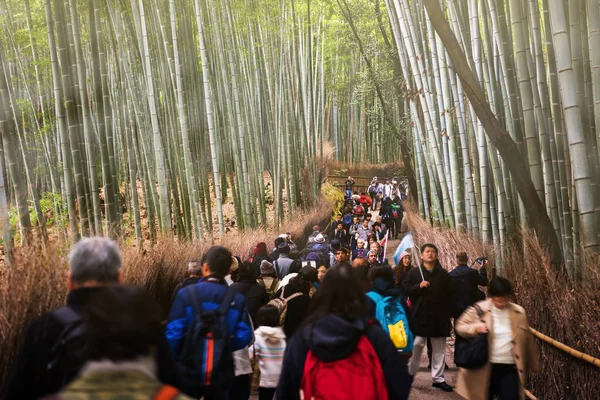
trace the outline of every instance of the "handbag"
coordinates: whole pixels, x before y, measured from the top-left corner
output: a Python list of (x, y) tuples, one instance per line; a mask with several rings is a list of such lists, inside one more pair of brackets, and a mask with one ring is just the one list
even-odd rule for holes
[[(488, 341), (488, 333), (483, 334), (479, 334), (475, 337), (471, 338), (464, 338), (460, 341), (456, 341), (455, 348), (455, 363), (459, 368), (463, 368), (469, 370), (479, 369), (488, 363), (489, 356)], [(472, 305), (476, 310), (480, 321), (483, 322), (483, 312), (478, 304)]]

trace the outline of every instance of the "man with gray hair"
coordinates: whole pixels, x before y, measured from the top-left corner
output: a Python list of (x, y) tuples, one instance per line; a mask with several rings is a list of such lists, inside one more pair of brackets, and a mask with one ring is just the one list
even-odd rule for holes
[(182, 282), (178, 284), (174, 290), (172, 298), (171, 305), (173, 303), (178, 292), (184, 287), (198, 283), (202, 279), (203, 275), (203, 263), (201, 259), (191, 259), (188, 263), (187, 267), (187, 271), (188, 275)]
[[(87, 360), (85, 326), (84, 322), (90, 302), (108, 286), (121, 285), (123, 277), (121, 253), (116, 243), (106, 238), (95, 237), (83, 239), (73, 246), (69, 255), (69, 269), (67, 277), (69, 291), (66, 302), (66, 306), (40, 317), (32, 322), (27, 329), (5, 393), (7, 399), (36, 399), (46, 397), (59, 391), (76, 377)], [(164, 383), (176, 386), (175, 365), (170, 355), (166, 341), (163, 337), (156, 353), (156, 360), (158, 368), (158, 379)]]

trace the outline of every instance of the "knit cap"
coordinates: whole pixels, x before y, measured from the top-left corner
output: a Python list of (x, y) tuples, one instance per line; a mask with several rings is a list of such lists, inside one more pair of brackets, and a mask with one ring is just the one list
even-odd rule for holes
[(265, 275), (272, 274), (275, 272), (274, 265), (270, 262), (267, 260), (262, 260), (260, 266), (260, 271), (262, 275)]

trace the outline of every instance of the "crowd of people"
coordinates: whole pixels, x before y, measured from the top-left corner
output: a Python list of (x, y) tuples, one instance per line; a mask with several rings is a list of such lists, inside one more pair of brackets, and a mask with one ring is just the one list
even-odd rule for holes
[[(449, 273), (439, 263), (437, 247), (426, 243), (420, 249), (421, 264), (417, 266), (409, 250), (401, 254), (397, 267), (389, 265), (380, 241), (388, 236), (375, 234), (372, 226), (387, 230), (384, 220), (371, 221), (367, 212), (360, 215), (352, 211), (362, 202), (351, 195), (329, 231), (325, 233), (318, 225), (300, 247), (287, 232), (276, 238), (271, 249), (261, 241), (244, 257), (233, 256), (225, 247), (213, 246), (200, 258), (190, 260), (187, 266), (188, 277), (176, 287), (166, 322), (156, 302), (134, 287), (122, 285), (123, 272), (120, 251), (114, 242), (101, 238), (82, 239), (70, 252), (69, 293), (65, 307), (40, 317), (29, 325), (6, 392), (7, 399), (188, 399), (248, 400), (253, 392), (261, 399), (407, 399), (426, 345), (428, 349), (433, 387), (448, 392), (454, 389), (444, 379), (446, 364), (446, 340), (454, 328), (456, 335), (455, 363), (461, 367), (456, 391), (467, 399), (521, 399), (527, 371), (537, 368), (537, 355), (524, 310), (510, 301), (513, 291), (511, 283), (500, 276), (488, 281), (485, 258), (477, 258), (470, 267), (468, 254), (457, 253), (457, 267)], [(485, 343), (477, 363), (471, 356), (473, 347)], [(344, 227), (347, 211), (352, 213), (352, 226)], [(384, 188), (381, 209), (387, 206)], [(488, 285), (488, 299), (480, 288)]]

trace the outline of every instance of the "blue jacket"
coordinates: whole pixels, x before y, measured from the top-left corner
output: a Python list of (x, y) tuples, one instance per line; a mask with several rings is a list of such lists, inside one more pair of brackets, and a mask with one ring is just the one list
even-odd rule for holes
[[(188, 327), (193, 324), (195, 313), (185, 290), (181, 290), (177, 294), (174, 302), (170, 311), (166, 331), (166, 337), (174, 358), (178, 359), (185, 337)], [(253, 332), (249, 323), (246, 299), (243, 295), (236, 293), (233, 304), (229, 310), (227, 316), (227, 323), (232, 340), (231, 345), (231, 350), (236, 351), (244, 348), (249, 345), (253, 337)], [(212, 277), (208, 277), (194, 286), (197, 291), (199, 299), (203, 307), (207, 310), (213, 310), (218, 308), (223, 300), (228, 288), (225, 282)]]

